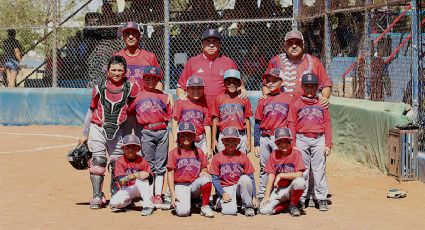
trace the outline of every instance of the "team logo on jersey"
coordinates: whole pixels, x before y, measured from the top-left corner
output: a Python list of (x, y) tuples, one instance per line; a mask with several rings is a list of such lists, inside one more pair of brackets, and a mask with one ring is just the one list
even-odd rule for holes
[(295, 172), (295, 165), (293, 163), (289, 163), (287, 164), (277, 164), (274, 166), (275, 168), (276, 173), (290, 173)]
[(219, 107), (220, 112), (220, 116), (221, 120), (225, 121), (226, 120), (231, 120), (233, 121), (238, 120), (241, 122), (245, 121), (244, 120), (244, 107), (240, 104), (224, 104)]
[(204, 121), (204, 117), (203, 113), (197, 110), (183, 110), (180, 122), (183, 121), (187, 122), (188, 121), (192, 122), (193, 123), (201, 123)]
[(198, 159), (194, 158), (178, 158), (176, 164), (176, 170), (178, 171), (182, 170), (182, 172), (185, 171), (194, 172), (198, 172), (200, 171), (201, 163)]
[(197, 73), (203, 73), (204, 72), (202, 68), (198, 69)]
[(232, 180), (238, 179), (244, 172), (243, 166), (239, 163), (228, 163), (224, 164), (221, 164), (220, 167), (220, 176), (227, 177)]
[(283, 115), (284, 115), (285, 119), (284, 117), (285, 120), (288, 112), (288, 104), (284, 103), (271, 103), (265, 106), (263, 114), (266, 116), (273, 115), (275, 115), (279, 113)]
[(157, 112), (161, 112), (166, 111), (166, 106), (160, 99), (154, 98), (146, 98), (138, 101), (136, 105), (136, 109), (137, 111), (142, 113), (147, 111), (153, 113)]
[(317, 106), (307, 106), (309, 107), (305, 107), (298, 112), (298, 118), (301, 119), (306, 118), (309, 120), (317, 119), (322, 120), (323, 118), (323, 111), (321, 107)]

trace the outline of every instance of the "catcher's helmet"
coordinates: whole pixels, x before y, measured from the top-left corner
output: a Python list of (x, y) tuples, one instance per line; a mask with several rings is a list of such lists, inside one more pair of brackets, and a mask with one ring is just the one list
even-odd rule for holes
[(89, 167), (88, 162), (91, 159), (92, 155), (88, 148), (87, 143), (83, 143), (74, 149), (69, 152), (67, 156), (69, 162), (75, 169), (80, 170), (84, 170), (88, 168)]

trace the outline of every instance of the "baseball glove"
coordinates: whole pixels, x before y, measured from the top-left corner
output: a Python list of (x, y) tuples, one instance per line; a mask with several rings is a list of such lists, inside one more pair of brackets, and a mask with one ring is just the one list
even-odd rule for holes
[(395, 198), (393, 199), (403, 198), (407, 196), (407, 192), (399, 190), (395, 188), (393, 188), (389, 190), (387, 194), (387, 198)]
[(88, 168), (89, 167), (89, 163), (88, 163), (92, 156), (92, 154), (89, 150), (87, 144), (88, 143), (83, 143), (72, 150), (68, 153), (67, 157), (69, 162), (75, 169), (80, 170), (84, 170)]

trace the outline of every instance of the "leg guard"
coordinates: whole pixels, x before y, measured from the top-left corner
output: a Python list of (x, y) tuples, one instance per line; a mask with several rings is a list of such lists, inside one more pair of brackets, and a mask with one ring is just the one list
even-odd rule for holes
[(92, 184), (93, 190), (93, 196), (91, 200), (90, 201), (90, 207), (94, 209), (99, 208), (105, 204), (106, 200), (102, 191), (104, 176), (105, 169), (106, 165), (106, 157), (102, 156), (95, 156), (91, 159), (89, 171), (90, 171), (90, 179)]

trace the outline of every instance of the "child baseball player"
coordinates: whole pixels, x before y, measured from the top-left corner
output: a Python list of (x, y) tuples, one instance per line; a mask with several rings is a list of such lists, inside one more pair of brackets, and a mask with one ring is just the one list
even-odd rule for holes
[(254, 151), (256, 156), (260, 158), (260, 177), (258, 197), (261, 200), (264, 196), (267, 180), (267, 173), (263, 170), (269, 158), (271, 152), (277, 148), (274, 141), (274, 132), (276, 128), (287, 127), (287, 116), (289, 111), (289, 107), (293, 99), (291, 95), (287, 93), (281, 92), (282, 80), (283, 75), (280, 69), (273, 68), (266, 71), (266, 72), (262, 77), (264, 84), (270, 92), (267, 98), (260, 98), (258, 101), (255, 117), (254, 133)]
[[(217, 148), (218, 152), (225, 150), (221, 139), (223, 135), (222, 132), (224, 128), (232, 126), (237, 128), (240, 136), (240, 143), (238, 147), (238, 150), (246, 154), (250, 152), (251, 144), (251, 127), (249, 118), (252, 116), (252, 111), (250, 102), (248, 98), (242, 99), (238, 97), (238, 89), (242, 84), (240, 73), (238, 70), (230, 69), (224, 72), (224, 84), (226, 89), (224, 93), (218, 96), (215, 100), (212, 109), (211, 107), (212, 124), (212, 149), (214, 152)], [(216, 139), (218, 130), (220, 133), (218, 143)]]
[(135, 112), (138, 125), (142, 128), (141, 134), (139, 133), (142, 145), (142, 156), (146, 159), (150, 166), (154, 175), (154, 182), (151, 187), (152, 201), (157, 208), (162, 206), (163, 202), (161, 194), (162, 194), (164, 175), (166, 171), (166, 165), (169, 141), (167, 128), (171, 115), (171, 108), (168, 95), (159, 90), (155, 89), (155, 87), (161, 78), (161, 70), (158, 68), (153, 66), (149, 66), (144, 69), (143, 78), (144, 88), (138, 95), (130, 107), (130, 111)]
[(185, 217), (190, 215), (191, 203), (191, 198), (202, 197), (201, 215), (206, 217), (213, 218), (214, 214), (209, 205), (209, 199), (212, 189), (211, 178), (207, 171), (208, 161), (206, 156), (202, 151), (202, 150), (196, 147), (195, 142), (196, 130), (194, 124), (187, 122), (181, 122), (178, 127), (177, 137), (178, 147), (172, 150), (169, 154), (167, 166), (168, 174), (167, 172), (168, 185), (171, 196), (171, 202), (175, 209), (177, 216)]
[[(107, 165), (107, 159), (106, 154), (108, 154), (113, 169), (115, 160), (123, 154), (121, 147), (122, 141), (122, 124), (126, 121), (127, 117), (128, 103), (136, 97), (139, 90), (137, 84), (133, 84), (125, 78), (127, 67), (125, 59), (120, 56), (113, 56), (108, 63), (107, 79), (94, 87), (92, 93), (91, 103), (85, 119), (85, 124), (83, 130), (83, 136), (79, 139), (80, 143), (87, 141), (88, 147), (92, 154), (92, 158), (89, 163), (90, 178), (93, 189), (93, 196), (90, 202), (90, 208), (95, 209), (103, 207), (106, 202), (102, 189), (104, 177)], [(111, 184), (111, 194), (114, 194), (117, 190), (116, 184), (112, 179)]]
[(196, 129), (195, 145), (199, 148), (205, 153), (209, 156), (211, 156), (211, 118), (210, 118), (204, 94), (204, 90), (205, 84), (202, 78), (197, 76), (193, 76), (188, 79), (186, 84), (187, 94), (187, 100), (181, 100), (177, 101), (173, 108), (173, 134), (174, 140), (177, 140), (177, 134), (178, 124), (182, 122), (190, 122), (194, 124)]
[(131, 134), (124, 137), (123, 140), (122, 148), (124, 155), (117, 159), (115, 166), (115, 180), (120, 184), (121, 188), (117, 193), (113, 195), (110, 201), (110, 206), (115, 212), (123, 209), (127, 206), (131, 204), (132, 200), (137, 197), (141, 197), (143, 202), (143, 208), (141, 212), (141, 216), (150, 216), (153, 212), (154, 208), (149, 191), (149, 185), (152, 181), (152, 172), (147, 161), (141, 156), (136, 154), (141, 150), (141, 146), (139, 138), (135, 134)]
[(287, 128), (278, 128), (275, 132), (275, 143), (278, 149), (273, 151), (268, 160), (264, 170), (268, 175), (268, 179), (264, 198), (263, 199), (260, 204), (260, 213), (266, 215), (277, 214), (287, 207), (286, 202), (289, 201), (289, 211), (292, 216), (299, 216), (301, 211), (297, 208), (298, 202), (305, 188), (305, 182), (303, 176), (303, 172), (305, 168), (301, 153), (292, 147), (292, 136), (290, 130)]
[(221, 206), (223, 215), (236, 215), (237, 211), (238, 199), (245, 213), (245, 216), (254, 216), (255, 214), (254, 208), (258, 207), (258, 202), (256, 196), (256, 187), (253, 172), (254, 174), (254, 169), (247, 155), (238, 150), (237, 147), (240, 143), (240, 137), (237, 128), (231, 126), (223, 129), (222, 135), (222, 139), (224, 146), (224, 150), (213, 156), (209, 171), (212, 177), (212, 181), (216, 191), (219, 195), (218, 206)]
[[(288, 118), (288, 126), (295, 135), (296, 147), (301, 151), (306, 169), (304, 175), (306, 182), (306, 188), (300, 200), (301, 207), (303, 207), (306, 199), (310, 180), (314, 180), (314, 193), (315, 197), (318, 201), (319, 211), (328, 211), (327, 202), (327, 196), (326, 167), (326, 156), (330, 155), (332, 144), (332, 134), (329, 110), (321, 105), (318, 97), (316, 93), (318, 88), (318, 78), (312, 73), (303, 74), (301, 82), (303, 93), (300, 97), (293, 101), (290, 108)], [(310, 169), (314, 178), (309, 178)]]

